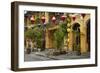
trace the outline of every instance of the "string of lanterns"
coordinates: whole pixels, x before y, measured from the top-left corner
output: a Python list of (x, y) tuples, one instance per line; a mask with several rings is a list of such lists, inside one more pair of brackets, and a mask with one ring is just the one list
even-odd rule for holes
[[(31, 23), (34, 24), (35, 22), (35, 17), (32, 15), (30, 18)], [(52, 23), (54, 23), (55, 25), (56, 19), (55, 15), (54, 17), (53, 15), (51, 19)], [(62, 14), (61, 19), (64, 23), (65, 19), (67, 19), (67, 16), (63, 15)], [(44, 24), (46, 20), (45, 16), (42, 16), (41, 19), (42, 23)], [(71, 16), (73, 21), (77, 20), (76, 19), (76, 16), (74, 15)], [(86, 17), (85, 16), (85, 14), (81, 14), (82, 18)]]
[[(36, 17), (32, 16), (30, 18), (31, 23), (34, 24), (35, 20), (35, 18)], [(51, 22), (55, 24), (56, 20), (56, 17), (54, 16), (52, 16), (51, 20), (53, 21)], [(46, 20), (45, 16), (42, 16), (41, 19), (42, 23), (44, 24)], [(62, 21), (64, 22), (67, 16), (62, 15), (61, 18)]]

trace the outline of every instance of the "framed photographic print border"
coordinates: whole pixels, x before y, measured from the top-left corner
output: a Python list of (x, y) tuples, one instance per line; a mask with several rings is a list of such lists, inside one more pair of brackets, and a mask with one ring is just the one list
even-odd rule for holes
[[(11, 70), (16, 71), (21, 71), (34, 70), (38, 70), (53, 69), (68, 68), (84, 67), (88, 67), (97, 66), (97, 7), (95, 6), (88, 6), (78, 5), (74, 5), (60, 4), (56, 4), (44, 3), (40, 3), (26, 2), (19, 2), (15, 1), (17, 2), (12, 2), (11, 5)], [(31, 68), (33, 67), (27, 68), (19, 68), (19, 44), (18, 46), (19, 42), (19, 6), (21, 5), (25, 5), (30, 6), (34, 5), (37, 6), (41, 6), (56, 7), (61, 7), (66, 8), (66, 7), (70, 8), (74, 8), (89, 9), (94, 9), (95, 11), (95, 33), (96, 31), (95, 36), (95, 64), (90, 64), (76, 65), (69, 65), (55, 66), (41, 67), (35, 67)]]

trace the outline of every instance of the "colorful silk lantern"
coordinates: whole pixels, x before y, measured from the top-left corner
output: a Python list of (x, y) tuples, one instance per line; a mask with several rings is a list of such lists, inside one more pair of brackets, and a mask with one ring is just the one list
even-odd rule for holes
[(68, 37), (67, 42), (69, 42), (70, 41)]
[(71, 29), (69, 28), (67, 28), (67, 32), (70, 32)]
[(64, 21), (66, 17), (65, 15), (62, 15), (61, 18), (62, 21)]
[(33, 17), (32, 15), (30, 19), (32, 24), (34, 24), (35, 20), (34, 16)]
[(76, 17), (77, 16), (72, 16), (73, 21), (75, 21)]
[(70, 27), (72, 25), (69, 23), (68, 22), (67, 27)]
[(45, 16), (42, 16), (41, 19), (41, 20), (44, 25), (45, 21)]
[(52, 22), (55, 23), (56, 19), (56, 17), (54, 15), (52, 18)]

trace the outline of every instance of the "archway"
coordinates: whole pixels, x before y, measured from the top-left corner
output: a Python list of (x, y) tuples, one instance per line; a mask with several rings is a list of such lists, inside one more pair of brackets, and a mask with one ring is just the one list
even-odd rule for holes
[(73, 33), (73, 51), (76, 51), (80, 52), (80, 24), (79, 23), (75, 23), (75, 25), (74, 23), (72, 27)]
[(57, 28), (54, 29), (50, 28), (47, 30), (46, 31), (46, 36), (45, 34), (46, 37), (45, 41), (46, 41), (45, 43), (45, 47), (50, 49), (54, 49), (55, 48), (54, 39), (54, 33)]
[(88, 50), (86, 51), (90, 52), (90, 20), (88, 20), (86, 24), (87, 28), (87, 33), (86, 31), (87, 37), (87, 46)]

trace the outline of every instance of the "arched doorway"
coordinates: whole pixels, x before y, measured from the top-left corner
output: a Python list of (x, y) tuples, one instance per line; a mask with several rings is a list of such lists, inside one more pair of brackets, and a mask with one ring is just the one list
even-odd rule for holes
[(90, 20), (88, 20), (86, 24), (87, 26), (87, 33), (86, 31), (87, 37), (87, 41), (88, 47), (87, 45), (88, 50), (86, 51), (90, 52)]
[(55, 48), (54, 39), (54, 33), (57, 28), (54, 29), (50, 28), (47, 30), (46, 31), (46, 36), (45, 34), (46, 40), (45, 38), (46, 43), (45, 41), (45, 47), (50, 49), (54, 49)]
[(73, 33), (73, 51), (76, 51), (80, 52), (80, 24), (79, 23), (75, 23), (75, 25), (74, 23), (72, 27)]

